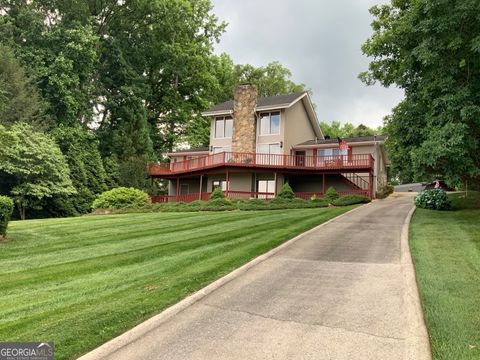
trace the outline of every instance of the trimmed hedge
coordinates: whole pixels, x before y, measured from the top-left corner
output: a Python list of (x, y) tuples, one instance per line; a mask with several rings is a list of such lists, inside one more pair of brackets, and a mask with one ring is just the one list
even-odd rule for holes
[(6, 237), (8, 225), (9, 222), (13, 211), (14, 204), (12, 199), (6, 196), (0, 196), (0, 238), (2, 238)]
[(95, 209), (120, 209), (134, 207), (140, 207), (146, 205), (148, 202), (149, 198), (147, 194), (139, 189), (122, 187), (118, 187), (108, 191), (101, 193), (93, 203), (92, 208)]
[(363, 203), (367, 203), (371, 201), (370, 200), (369, 198), (361, 195), (346, 195), (340, 197), (331, 203), (335, 206), (344, 206)]

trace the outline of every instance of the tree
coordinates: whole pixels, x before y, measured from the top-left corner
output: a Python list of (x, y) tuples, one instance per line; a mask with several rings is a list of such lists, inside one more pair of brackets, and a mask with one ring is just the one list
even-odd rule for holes
[(346, 123), (342, 126), (339, 121), (334, 121), (329, 124), (325, 122), (320, 122), (320, 126), (324, 135), (324, 136), (328, 136), (331, 138), (338, 138), (355, 137), (370, 136), (379, 135), (383, 134), (383, 127), (378, 127), (377, 129), (373, 129), (362, 124), (361, 124), (356, 127), (350, 123)]
[(45, 125), (45, 119), (42, 115), (41, 102), (36, 89), (28, 80), (23, 69), (19, 63), (15, 58), (11, 49), (6, 46), (0, 44), (0, 124), (9, 126), (16, 122), (22, 121), (41, 126)]
[(389, 136), (387, 143), (390, 150), (393, 174), (399, 176), (402, 181), (425, 180), (437, 176), (443, 176), (451, 185), (459, 185), (463, 182), (468, 182), (472, 185), (480, 186), (480, 157), (479, 153), (480, 117), (480, 30), (478, 1), (470, 0), (455, 2), (419, 0), (396, 0), (387, 5), (378, 5), (369, 9), (376, 19), (372, 22), (373, 34), (362, 47), (363, 53), (373, 58), (368, 71), (359, 75), (367, 85), (378, 81), (385, 86), (395, 85), (405, 90), (405, 98), (393, 111), (392, 115), (386, 119), (386, 129)]
[(257, 85), (259, 96), (272, 96), (298, 92), (311, 91), (303, 84), (294, 83), (291, 79), (292, 74), (290, 70), (277, 61), (275, 61), (268, 64), (264, 67), (259, 67), (257, 68), (249, 64), (243, 65), (236, 65), (235, 68), (237, 83), (249, 83)]
[(60, 214), (66, 216), (86, 213), (90, 211), (94, 199), (101, 193), (107, 190), (106, 179), (106, 174), (99, 149), (98, 141), (95, 135), (91, 130), (86, 130), (78, 125), (73, 127), (60, 126), (55, 129), (52, 134), (65, 157), (70, 171), (71, 181), (77, 193), (73, 196), (54, 196), (55, 202), (49, 206), (58, 208), (48, 210), (55, 211)]
[[(36, 207), (42, 200), (58, 195), (63, 195), (67, 196), (75, 193), (69, 174), (68, 165), (59, 148), (51, 137), (43, 133), (35, 131), (29, 124), (16, 123), (8, 130), (0, 124), (0, 141), (2, 145), (0, 149), (0, 178), (4, 179), (1, 192), (7, 194), (13, 198), (17, 206), (21, 219), (26, 219), (26, 210)], [(9, 184), (9, 188), (4, 188), (5, 184)]]

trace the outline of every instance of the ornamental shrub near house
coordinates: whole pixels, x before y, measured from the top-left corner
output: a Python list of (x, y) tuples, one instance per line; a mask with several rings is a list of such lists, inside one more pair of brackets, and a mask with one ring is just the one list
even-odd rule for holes
[(331, 203), (335, 200), (339, 198), (339, 194), (338, 193), (333, 187), (329, 187), (326, 192), (325, 195), (325, 199), (329, 201)]
[(101, 193), (93, 203), (92, 208), (95, 209), (119, 209), (133, 207), (140, 207), (145, 206), (148, 202), (149, 197), (146, 193), (138, 189), (122, 187), (118, 187), (108, 191)]
[(215, 187), (210, 196), (210, 201), (218, 199), (225, 199), (225, 196), (221, 188), (217, 186), (218, 187)]
[(414, 202), (416, 206), (427, 209), (438, 210), (447, 210), (451, 209), (451, 203), (446, 193), (443, 189), (432, 189), (428, 190), (424, 190), (414, 198)]
[(10, 220), (13, 210), (14, 205), (13, 200), (6, 196), (0, 196), (0, 239), (6, 237), (7, 229), (9, 220)]
[(282, 199), (290, 199), (290, 200), (295, 198), (295, 195), (291, 187), (288, 183), (284, 183), (280, 191), (277, 195), (277, 198)]

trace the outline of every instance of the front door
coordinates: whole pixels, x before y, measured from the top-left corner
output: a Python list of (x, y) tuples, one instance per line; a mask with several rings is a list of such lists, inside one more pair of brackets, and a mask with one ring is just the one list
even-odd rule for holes
[(297, 166), (301, 166), (301, 167), (305, 166), (305, 151), (295, 151), (295, 165)]

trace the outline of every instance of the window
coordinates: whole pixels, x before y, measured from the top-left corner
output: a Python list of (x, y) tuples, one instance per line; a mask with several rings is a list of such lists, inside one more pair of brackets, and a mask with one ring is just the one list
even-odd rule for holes
[(212, 190), (213, 192), (216, 187), (220, 187), (222, 191), (226, 191), (227, 185), (226, 187), (227, 183), (225, 180), (213, 180), (212, 183)]
[(216, 117), (215, 120), (215, 138), (230, 138), (232, 137), (233, 125), (233, 119), (230, 117)]
[(262, 135), (273, 135), (280, 134), (280, 112), (272, 112), (270, 113), (261, 113), (260, 115), (259, 130), (259, 134)]
[(274, 143), (270, 144), (258, 144), (257, 147), (257, 153), (266, 154), (279, 154), (281, 153), (280, 148), (280, 144), (278, 143)]
[(231, 152), (231, 147), (229, 146), (225, 146), (221, 147), (213, 147), (213, 152), (214, 154), (224, 152)]
[[(264, 198), (262, 199), (270, 198), (274, 195), (275, 191), (275, 181), (273, 180), (258, 180), (257, 183), (257, 191), (263, 194), (258, 194), (258, 198)], [(271, 193), (269, 194), (264, 194), (266, 193)]]
[(281, 165), (283, 160), (283, 156), (280, 156), (281, 152), (280, 145), (279, 143), (273, 143), (269, 144), (257, 144), (257, 152), (256, 159), (257, 163), (262, 164), (277, 165)]
[(318, 149), (318, 155), (319, 157), (328, 156), (332, 156), (347, 155), (348, 151), (349, 150), (344, 149), (334, 148), (329, 148), (327, 149)]

